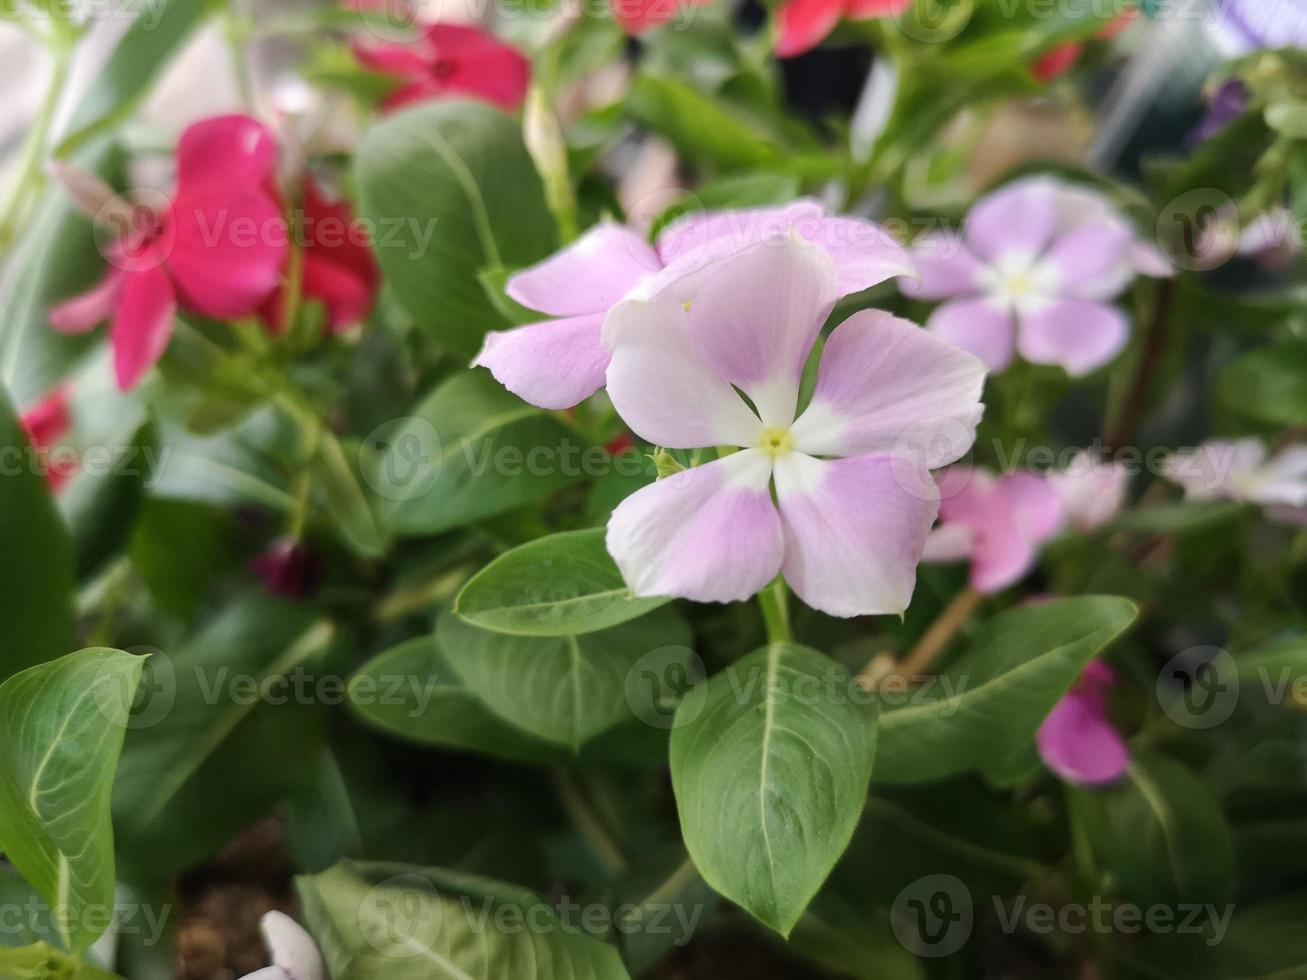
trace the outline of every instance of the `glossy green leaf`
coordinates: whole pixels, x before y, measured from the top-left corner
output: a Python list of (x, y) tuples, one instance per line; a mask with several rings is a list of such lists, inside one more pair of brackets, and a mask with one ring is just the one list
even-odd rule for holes
[(70, 951), (79, 952), (94, 942), (108, 925), (114, 904), (115, 861), (110, 815), (110, 793), (144, 659), (118, 651), (93, 647), (25, 670), (0, 685), (0, 848), (54, 911), (61, 940)]
[(391, 437), (369, 481), (379, 497), (383, 524), (398, 533), (430, 535), (537, 501), (580, 480), (583, 474), (580, 460), (586, 443), (549, 413), (526, 404), (500, 386), (486, 371), (478, 370), (456, 374), (435, 388)]
[(437, 636), (442, 653), (466, 685), (496, 716), (544, 740), (578, 749), (591, 738), (623, 722), (640, 718), (656, 717), (658, 688), (641, 681), (639, 667), (656, 663), (657, 677), (670, 669), (687, 677), (693, 657), (690, 632), (684, 621), (669, 610), (600, 631), (577, 636), (533, 637), (509, 635), (481, 629), (448, 612), (440, 618)]
[(854, 679), (836, 662), (811, 649), (791, 644), (774, 644), (742, 659), (707, 682), (706, 700), (686, 699), (679, 708), (670, 746), (670, 764), (683, 838), (699, 872), (709, 884), (780, 934), (787, 936), (847, 845), (862, 812), (876, 750), (876, 711), (859, 697)]
[(27, 437), (4, 392), (0, 388), (0, 542), (5, 558), (0, 575), (0, 679), (26, 667), (51, 660), (67, 652), (73, 645), (74, 549), (67, 529), (58, 512), (45, 477)]
[(1233, 362), (1226, 370), (1219, 383), (1219, 394), (1222, 401), (1239, 416), (1274, 424), (1307, 425), (1307, 340), (1294, 338), (1252, 351)]
[(582, 634), (605, 629), (641, 616), (671, 601), (665, 598), (635, 598), (605, 546), (605, 529), (593, 529), (559, 533), (524, 544), (498, 557), (468, 581), (456, 600), (455, 611), (469, 623), (498, 632), (531, 636), (558, 636)]
[(481, 102), (435, 101), (393, 114), (367, 132), (357, 154), (356, 171), (362, 213), (376, 227), (375, 250), (387, 280), (418, 325), (463, 358), (475, 355), (486, 332), (506, 325), (483, 291), (477, 275), (484, 269), (524, 267), (548, 255), (555, 245), (552, 219), (546, 206), (540, 179), (523, 145), (517, 122)]
[(397, 864), (345, 862), (321, 874), (296, 880), (309, 927), (322, 948), (331, 976), (360, 980), (504, 980), (521, 977), (536, 980), (628, 980), (616, 948), (585, 931), (584, 923), (559, 917), (541, 898), (522, 888), (456, 872)]
[(881, 718), (877, 781), (891, 783), (922, 782), (997, 763), (1029, 745), (1038, 727), (1088, 663), (1132, 623), (1138, 611), (1130, 601), (1115, 597), (1076, 597), (1019, 608), (995, 617), (981, 629), (969, 649), (937, 679), (914, 693), (889, 698)]

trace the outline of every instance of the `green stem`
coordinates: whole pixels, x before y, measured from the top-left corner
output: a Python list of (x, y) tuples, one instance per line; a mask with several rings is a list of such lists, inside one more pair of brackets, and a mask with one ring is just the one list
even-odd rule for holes
[(554, 769), (553, 781), (566, 811), (577, 831), (586, 842), (606, 873), (611, 877), (616, 877), (626, 870), (627, 862), (618, 845), (583, 793), (574, 776), (564, 769)]
[(16, 237), (16, 229), (31, 193), (38, 189), (44, 178), (42, 167), (54, 117), (62, 98), (68, 79), (73, 59), (74, 38), (57, 33), (50, 41), (49, 49), (53, 58), (52, 74), (46, 95), (24, 143), (13, 182), (0, 209), (0, 256), (7, 252)]
[(251, 33), (251, 23), (237, 8), (238, 4), (233, 2), (227, 5), (224, 16), (224, 27), (231, 57), (233, 70), (241, 103), (248, 112), (255, 112), (254, 90), (251, 80), (246, 56), (245, 45)]
[(765, 625), (769, 644), (791, 642), (793, 638), (788, 602), (788, 589), (783, 579), (779, 577), (758, 595), (758, 601)]

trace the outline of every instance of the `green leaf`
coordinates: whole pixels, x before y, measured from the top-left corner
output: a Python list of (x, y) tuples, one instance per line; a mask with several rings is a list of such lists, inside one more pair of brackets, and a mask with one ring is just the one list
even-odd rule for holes
[(418, 325), (461, 357), (473, 357), (487, 332), (506, 324), (487, 297), (477, 276), (482, 269), (523, 267), (544, 258), (555, 245), (553, 221), (545, 203), (542, 185), (513, 119), (481, 103), (452, 100), (429, 103), (391, 115), (366, 133), (355, 160), (361, 212), (375, 226), (375, 250), (386, 278)]
[(492, 712), (511, 724), (542, 739), (576, 749), (595, 736), (625, 721), (653, 717), (656, 690), (641, 682), (638, 672), (641, 663), (656, 661), (658, 677), (670, 669), (688, 677), (693, 657), (690, 630), (678, 616), (667, 610), (636, 621), (580, 636), (544, 637), (513, 636), (481, 629), (448, 612), (440, 618), (437, 634), (441, 652), (466, 685)]
[(865, 802), (877, 741), (875, 708), (858, 699), (856, 682), (841, 665), (817, 652), (794, 644), (775, 644), (748, 656), (708, 681), (705, 701), (683, 700), (670, 743), (670, 766), (684, 841), (701, 875), (709, 884), (780, 934), (787, 936), (849, 842)]
[(605, 529), (595, 529), (559, 533), (524, 544), (498, 557), (468, 581), (457, 598), (454, 610), (469, 623), (498, 632), (528, 636), (563, 636), (594, 632), (640, 617), (670, 601), (666, 598), (635, 598), (605, 547)]
[(74, 583), (74, 551), (67, 528), (57, 511), (46, 480), (31, 451), (26, 432), (0, 388), (0, 494), (0, 535), (5, 559), (0, 574), (0, 679), (28, 666), (48, 661), (67, 652), (74, 644), (74, 620), (72, 602)]
[(430, 535), (508, 511), (550, 495), (578, 481), (583, 475), (580, 460), (587, 444), (551, 414), (524, 403), (503, 388), (486, 371), (470, 371), (454, 375), (434, 389), (390, 439), (368, 481), (381, 499), (382, 523), (399, 534)]
[(1000, 615), (983, 626), (968, 651), (937, 679), (912, 694), (888, 700), (880, 722), (881, 744), (876, 775), (877, 782), (906, 783), (932, 780), (997, 763), (1020, 751), (1088, 663), (1133, 623), (1138, 609), (1129, 601), (1116, 597), (1078, 597), (1019, 608)]
[(639, 121), (665, 136), (688, 158), (701, 159), (729, 168), (775, 167), (782, 161), (782, 154), (759, 119), (735, 108), (728, 108), (685, 81), (642, 73), (637, 79), (631, 93), (628, 109)]
[(114, 905), (114, 843), (110, 818), (110, 793), (144, 659), (118, 651), (93, 647), (25, 670), (0, 685), (0, 810), (5, 816), (0, 828), (0, 848), (55, 912), (61, 940), (72, 953), (89, 947), (108, 926)]
[(1128, 511), (1120, 516), (1112, 525), (1116, 528), (1137, 532), (1179, 535), (1197, 531), (1231, 521), (1249, 510), (1248, 505), (1237, 501), (1199, 501), (1153, 505)]
[(374, 515), (371, 502), (361, 485), (355, 470), (334, 434), (324, 431), (319, 434), (320, 442), (312, 464), (312, 473), (315, 484), (322, 496), (325, 513), (340, 536), (353, 550), (366, 557), (379, 557), (385, 553), (387, 543)]
[(8, 980), (119, 980), (117, 975), (90, 965), (75, 957), (66, 955), (47, 943), (41, 942), (29, 946), (13, 948), (0, 948), (0, 976)]
[(422, 744), (467, 750), (517, 761), (557, 761), (560, 752), (502, 721), (467, 687), (441, 655), (434, 636), (414, 639), (384, 652), (369, 660), (351, 678), (347, 689), (351, 708), (363, 720), (383, 731)]
[(61, 490), (57, 502), (71, 532), (76, 551), (79, 578), (84, 579), (121, 551), (132, 532), (144, 498), (152, 460), (157, 460), (151, 428), (147, 423), (135, 431), (125, 431), (121, 440), (102, 443), (114, 451), (113, 461), (92, 471), (77, 472)]
[(1252, 351), (1235, 360), (1225, 371), (1218, 388), (1220, 400), (1240, 416), (1274, 424), (1307, 425), (1307, 340), (1294, 338)]
[(628, 980), (616, 949), (585, 931), (585, 923), (558, 917), (552, 907), (530, 891), (479, 877), (449, 871), (396, 864), (345, 862), (321, 874), (297, 879), (302, 904), (311, 929), (324, 952), (330, 975), (358, 980), (495, 980), (520, 977), (535, 980)]

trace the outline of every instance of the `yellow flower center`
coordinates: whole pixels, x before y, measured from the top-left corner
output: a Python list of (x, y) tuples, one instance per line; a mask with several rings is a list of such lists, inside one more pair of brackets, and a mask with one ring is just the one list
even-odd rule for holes
[(768, 428), (763, 431), (758, 448), (774, 459), (788, 454), (793, 448), (793, 438), (788, 428)]
[(1014, 296), (1022, 296), (1032, 292), (1035, 288), (1035, 283), (1032, 277), (1026, 273), (1016, 273), (1008, 278), (1006, 285), (1009, 293)]

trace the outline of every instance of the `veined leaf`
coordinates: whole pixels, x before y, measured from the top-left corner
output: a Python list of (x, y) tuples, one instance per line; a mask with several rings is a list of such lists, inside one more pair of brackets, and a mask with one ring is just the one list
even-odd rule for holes
[(91, 648), (25, 670), (0, 685), (0, 807), (0, 848), (54, 911), (60, 937), (70, 951), (79, 952), (94, 942), (109, 922), (114, 904), (114, 844), (110, 818), (110, 793), (144, 659), (120, 651)]

